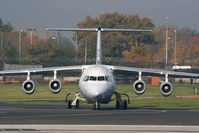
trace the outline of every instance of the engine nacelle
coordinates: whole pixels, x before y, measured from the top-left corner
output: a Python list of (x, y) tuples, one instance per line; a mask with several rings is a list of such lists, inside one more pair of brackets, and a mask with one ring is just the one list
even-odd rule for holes
[(134, 92), (138, 95), (140, 95), (144, 93), (146, 89), (146, 85), (144, 81), (142, 80), (137, 80), (135, 81), (133, 87), (134, 85)]
[(23, 89), (24, 92), (29, 95), (33, 93), (34, 93), (35, 89), (35, 85), (34, 81), (30, 80), (25, 80), (22, 85)]
[(54, 79), (49, 82), (50, 91), (55, 94), (59, 93), (61, 91), (62, 85), (60, 80), (58, 79)]
[(168, 97), (166, 96), (170, 96), (173, 90), (173, 89), (172, 85), (168, 82), (163, 82), (160, 86), (160, 90), (163, 96)]

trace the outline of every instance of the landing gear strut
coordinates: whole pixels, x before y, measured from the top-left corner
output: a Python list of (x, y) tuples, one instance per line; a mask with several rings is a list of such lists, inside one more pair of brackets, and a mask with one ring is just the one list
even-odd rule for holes
[(127, 106), (127, 100), (122, 100), (121, 95), (125, 95), (128, 99), (128, 103), (130, 104), (130, 100), (128, 95), (125, 93), (121, 93), (115, 92), (116, 98), (116, 109), (127, 109), (128, 104)]
[(93, 106), (93, 110), (100, 110), (100, 105), (97, 101)]

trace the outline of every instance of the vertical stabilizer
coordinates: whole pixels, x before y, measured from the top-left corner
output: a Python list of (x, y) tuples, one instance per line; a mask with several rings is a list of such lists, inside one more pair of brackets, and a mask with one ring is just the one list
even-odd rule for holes
[(102, 64), (102, 34), (100, 33), (105, 32), (149, 32), (147, 31), (151, 32), (153, 30), (137, 29), (110, 29), (108, 28), (102, 29), (99, 25), (97, 29), (93, 28), (48, 28), (45, 30), (54, 31), (69, 31), (84, 32), (97, 32), (97, 37), (96, 52), (96, 64)]
[(97, 38), (96, 51), (96, 64), (102, 64), (102, 43), (101, 32), (101, 28), (99, 25), (97, 32)]

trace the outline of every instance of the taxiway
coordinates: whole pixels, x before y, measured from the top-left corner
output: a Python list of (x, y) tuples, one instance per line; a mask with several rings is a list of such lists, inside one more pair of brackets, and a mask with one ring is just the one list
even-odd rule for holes
[(126, 110), (116, 110), (114, 106), (102, 106), (100, 110), (92, 110), (92, 105), (85, 106), (81, 106), (80, 109), (68, 109), (63, 105), (43, 105), (37, 104), (39, 105), (32, 104), (26, 105), (28, 104), (14, 104), (0, 103), (0, 124), (68, 124), (91, 125), (148, 125), (178, 125), (195, 126), (199, 126), (199, 109), (175, 108), (165, 108), (143, 107), (130, 107)]

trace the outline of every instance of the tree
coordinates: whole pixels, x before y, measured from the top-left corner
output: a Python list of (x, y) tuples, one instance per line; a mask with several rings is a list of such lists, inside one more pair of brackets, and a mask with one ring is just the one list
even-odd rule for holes
[(38, 42), (40, 38), (39, 33), (39, 25), (37, 24), (35, 28), (35, 30), (33, 38), (33, 45), (37, 44), (37, 42)]
[(45, 34), (44, 32), (45, 36), (44, 34), (44, 40), (47, 41), (50, 39), (50, 34), (48, 30), (45, 30)]
[[(144, 32), (143, 33), (139, 32), (129, 33), (125, 32), (105, 33), (106, 32), (102, 33), (103, 51), (103, 57), (106, 58), (108, 57), (113, 58), (119, 58), (123, 57), (123, 51), (128, 50), (133, 46), (135, 46), (136, 41), (138, 46), (142, 46), (146, 44), (153, 44), (154, 42), (154, 33)], [(154, 25), (149, 18), (144, 17), (141, 20), (137, 14), (127, 15), (120, 14), (117, 12), (113, 12), (115, 13), (105, 13), (101, 15), (97, 18), (93, 18), (89, 16), (86, 16), (85, 20), (82, 21), (77, 24), (77, 27), (82, 28), (95, 28), (99, 26), (103, 28), (123, 28), (144, 29), (153, 29)], [(79, 56), (83, 57), (84, 53), (84, 49), (86, 40), (87, 38), (88, 46), (88, 58), (95, 58), (96, 46), (96, 33), (85, 33), (81, 32), (79, 33), (78, 34), (78, 42), (80, 42), (79, 51)], [(75, 40), (75, 33), (73, 36), (73, 40)]]
[(0, 30), (4, 32), (10, 32), (14, 29), (12, 25), (11, 26), (10, 22), (6, 22), (8, 23), (4, 24), (1, 18), (0, 19)]
[(35, 45), (30, 48), (29, 51), (30, 56), (29, 61), (33, 64), (39, 64), (45, 66), (58, 66), (69, 65), (74, 64), (74, 60), (73, 60), (75, 53), (74, 55), (74, 51), (73, 47), (71, 47), (67, 45), (63, 46), (60, 46), (53, 44), (46, 43), (42, 41), (41, 40), (40, 44)]

